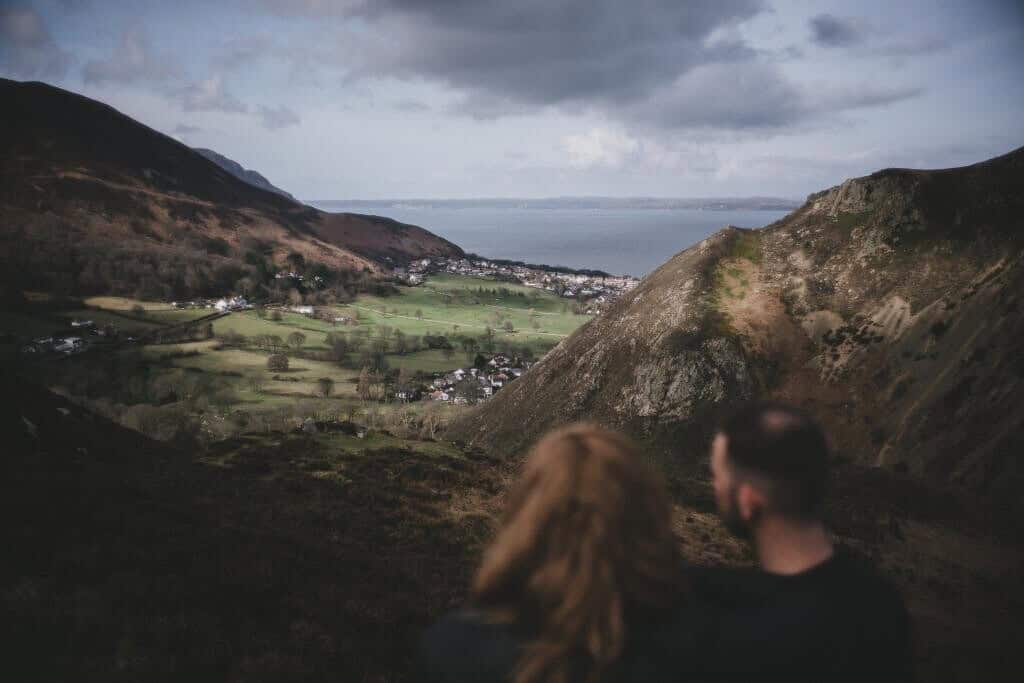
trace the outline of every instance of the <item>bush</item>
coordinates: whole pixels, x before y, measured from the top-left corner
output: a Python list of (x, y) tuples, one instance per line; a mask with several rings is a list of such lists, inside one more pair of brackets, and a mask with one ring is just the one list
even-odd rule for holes
[(277, 372), (287, 371), (289, 367), (289, 360), (287, 356), (283, 354), (272, 354), (267, 361), (267, 366), (269, 370)]

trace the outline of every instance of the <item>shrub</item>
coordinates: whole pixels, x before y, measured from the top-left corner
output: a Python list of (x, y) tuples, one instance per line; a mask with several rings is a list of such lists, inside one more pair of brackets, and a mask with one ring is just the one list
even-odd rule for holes
[(287, 356), (283, 354), (274, 354), (269, 356), (267, 362), (267, 366), (269, 370), (277, 372), (286, 371), (289, 369), (289, 360)]

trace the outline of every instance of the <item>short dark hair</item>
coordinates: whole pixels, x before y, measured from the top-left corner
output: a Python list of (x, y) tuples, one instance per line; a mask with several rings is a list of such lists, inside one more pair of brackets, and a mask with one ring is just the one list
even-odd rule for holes
[(817, 519), (821, 517), (828, 471), (829, 449), (824, 432), (816, 420), (803, 410), (782, 403), (761, 401), (744, 405), (724, 421), (719, 430), (727, 439), (726, 461), (741, 475), (753, 475), (767, 484), (769, 504), (777, 513), (799, 519)]

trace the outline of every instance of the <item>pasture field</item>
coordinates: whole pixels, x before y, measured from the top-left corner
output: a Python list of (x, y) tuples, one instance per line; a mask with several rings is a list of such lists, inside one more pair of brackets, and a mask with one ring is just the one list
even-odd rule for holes
[[(371, 378), (370, 399), (359, 398), (358, 379), (363, 366), (389, 371), (392, 385), (401, 370), (424, 383), (428, 375), (470, 365), (477, 351), (528, 351), (538, 358), (590, 318), (572, 312), (572, 303), (545, 291), (483, 279), (443, 275), (429, 278), (421, 287), (404, 287), (390, 297), (361, 295), (349, 304), (330, 306), (330, 313), (351, 318), (351, 323), (331, 322), (272, 307), (261, 316), (254, 310), (233, 312), (212, 322), (214, 338), (205, 339), (205, 322), (190, 335), (180, 324), (210, 314), (210, 309), (176, 309), (168, 304), (121, 297), (94, 297), (62, 307), (47, 299), (32, 300), (26, 311), (0, 313), (0, 332), (10, 328), (14, 340), (46, 335), (62, 329), (74, 335), (71, 319), (92, 319), (98, 326), (113, 324), (123, 337), (178, 326), (171, 337), (144, 344), (112, 344), (98, 337), (88, 351), (59, 364), (46, 357), (37, 372), (42, 382), (71, 396), (80, 394), (108, 416), (157, 438), (175, 438), (175, 434), (196, 429), (214, 442), (238, 434), (293, 428), (310, 416), (318, 420), (351, 419), (401, 435), (430, 433), (464, 408), (432, 401), (382, 403), (383, 383)], [(287, 354), (289, 368), (271, 371), (267, 362), (272, 353)], [(329, 332), (347, 340), (350, 351), (342, 354), (325, 342)], [(452, 349), (430, 348), (427, 336), (446, 336)], [(297, 331), (304, 335), (303, 343), (288, 347), (288, 338)], [(408, 344), (402, 353), (397, 330), (404, 334)], [(324, 397), (323, 377), (333, 382)]]

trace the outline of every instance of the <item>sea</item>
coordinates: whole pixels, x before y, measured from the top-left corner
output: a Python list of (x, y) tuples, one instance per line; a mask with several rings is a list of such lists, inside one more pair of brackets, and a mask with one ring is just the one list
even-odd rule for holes
[(547, 265), (601, 270), (616, 275), (643, 277), (680, 251), (700, 241), (727, 225), (749, 228), (765, 226), (785, 216), (788, 211), (768, 210), (634, 209), (445, 207), (405, 206), (385, 207), (347, 206), (343, 201), (306, 201), (312, 206), (328, 212), (372, 213), (422, 227), (451, 241), (467, 252), (487, 257)]

